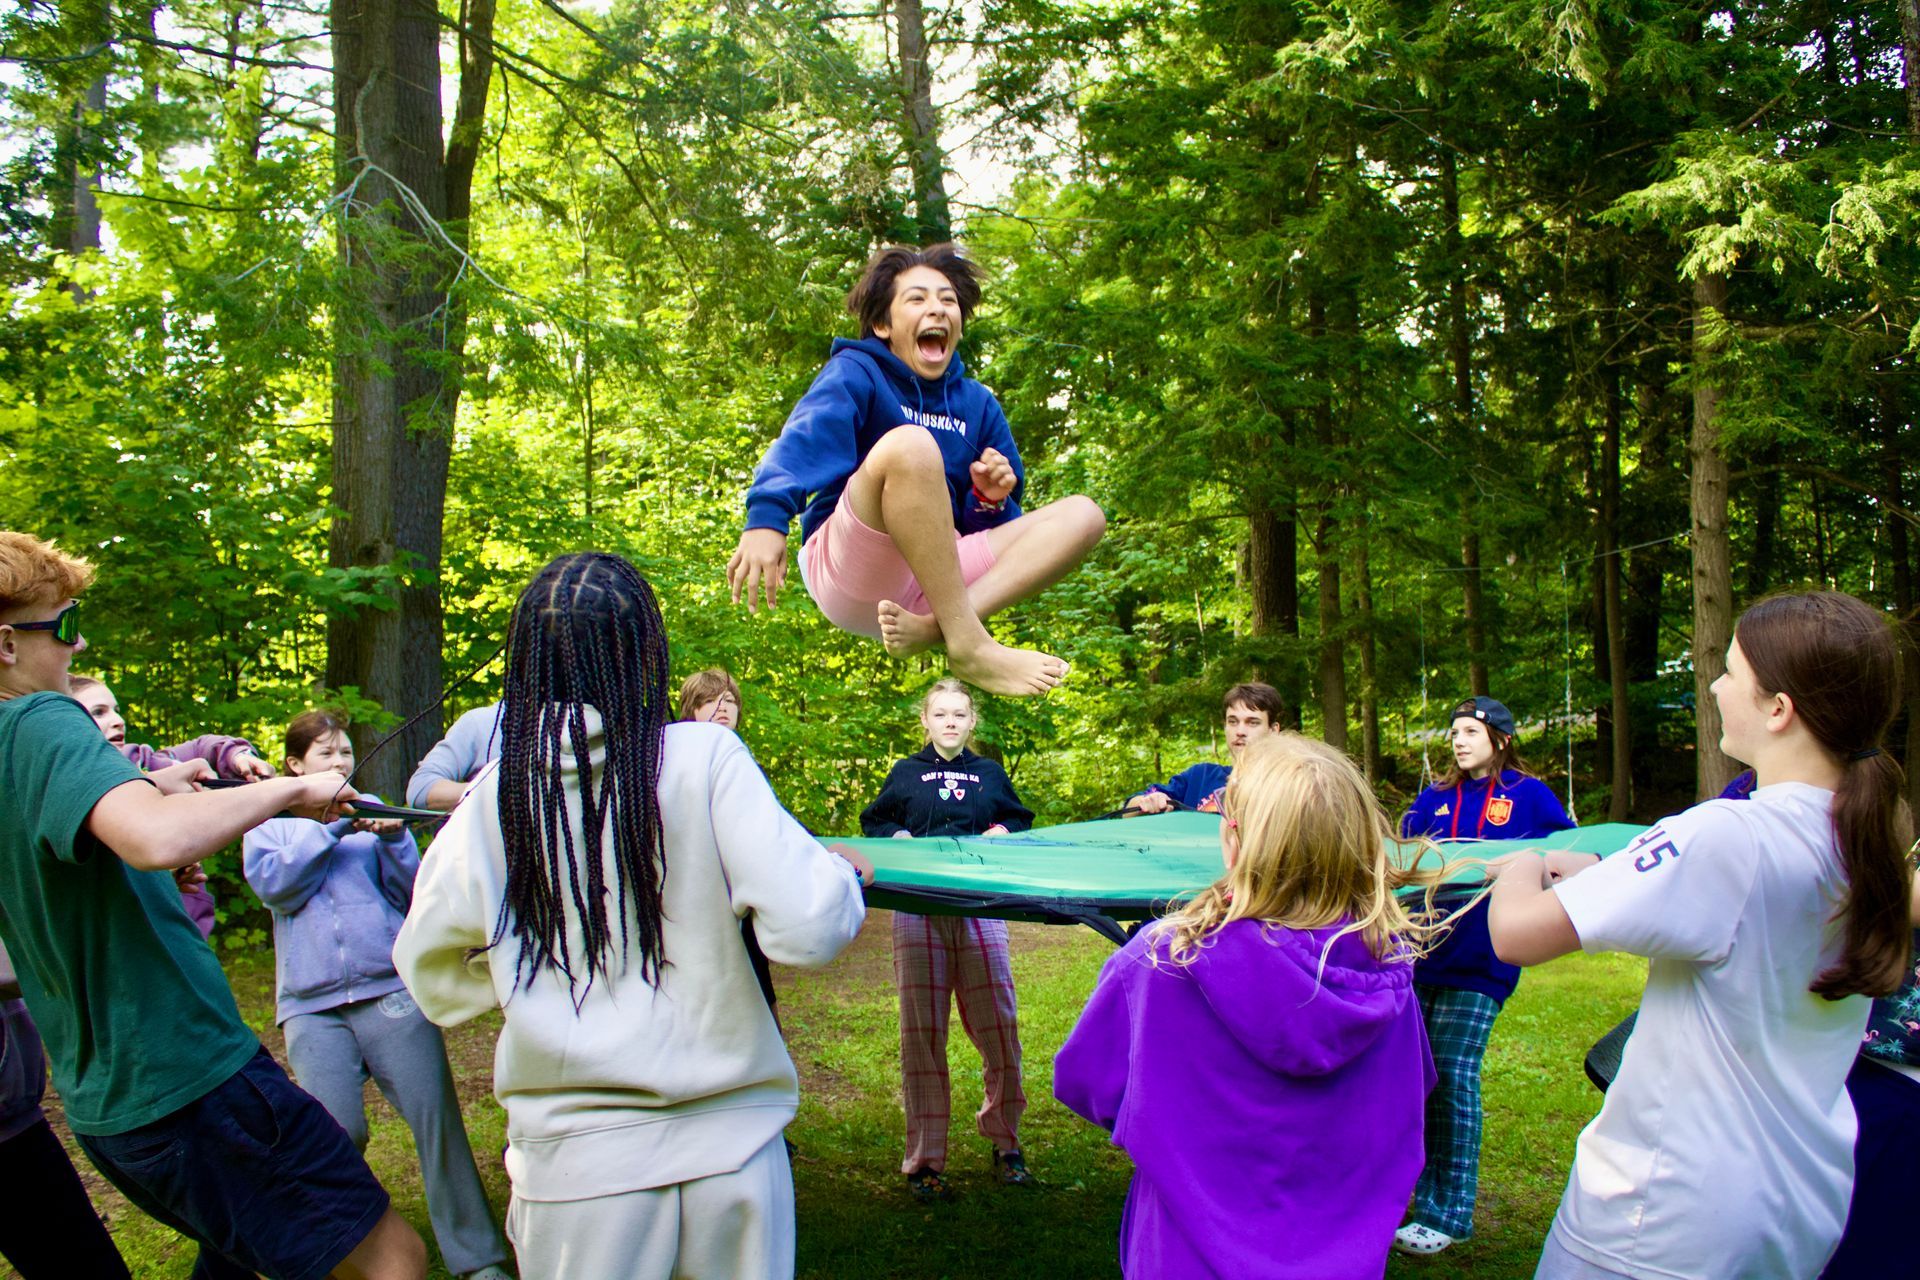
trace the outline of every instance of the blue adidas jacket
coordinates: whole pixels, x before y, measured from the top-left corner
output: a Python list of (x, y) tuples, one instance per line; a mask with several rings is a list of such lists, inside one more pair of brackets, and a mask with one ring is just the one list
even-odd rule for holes
[[(1403, 835), (1425, 835), (1435, 839), (1530, 839), (1576, 826), (1552, 791), (1540, 780), (1509, 770), (1498, 779), (1467, 779), (1456, 788), (1431, 787), (1422, 792), (1402, 822)], [(1488, 926), (1489, 904), (1483, 900), (1456, 923), (1415, 966), (1415, 983), (1475, 991), (1503, 1003), (1519, 980), (1519, 968), (1499, 960), (1493, 949)], [(1462, 895), (1442, 893), (1437, 904), (1449, 909), (1465, 900)]]
[[(992, 393), (966, 375), (957, 351), (942, 378), (932, 381), (921, 379), (877, 337), (858, 340), (835, 339), (830, 357), (760, 462), (746, 498), (746, 528), (787, 529), (796, 513), (801, 517), (803, 543), (831, 513), (849, 479), (881, 437), (905, 422), (926, 427), (943, 453), (954, 527), (961, 533), (975, 533), (1018, 517), (1025, 473), (1006, 418)], [(989, 446), (1006, 455), (1016, 475), (1016, 487), (1000, 512), (983, 512), (973, 495), (970, 467)]]
[(1175, 775), (1165, 783), (1154, 783), (1135, 796), (1156, 792), (1165, 793), (1185, 808), (1218, 811), (1220, 794), (1230, 778), (1230, 767), (1213, 762), (1204, 761), (1195, 764)]

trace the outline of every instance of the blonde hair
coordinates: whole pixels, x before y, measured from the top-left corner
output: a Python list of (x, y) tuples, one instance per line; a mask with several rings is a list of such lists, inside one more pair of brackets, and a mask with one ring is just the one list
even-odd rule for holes
[(93, 582), (94, 570), (89, 561), (63, 553), (54, 545), (28, 534), (14, 531), (0, 531), (0, 616), (30, 606), (45, 606), (77, 595)]
[[(1167, 955), (1174, 964), (1191, 964), (1209, 937), (1233, 921), (1245, 918), (1284, 928), (1316, 929), (1343, 924), (1326, 946), (1349, 933), (1360, 933), (1376, 958), (1416, 957), (1439, 925), (1432, 908), (1433, 891), (1459, 863), (1428, 864), (1429, 840), (1397, 838), (1386, 813), (1351, 760), (1322, 742), (1288, 731), (1250, 741), (1236, 766), (1221, 799), (1221, 814), (1238, 832), (1239, 854), (1224, 876), (1157, 924), (1158, 936), (1169, 939)], [(1411, 912), (1396, 891), (1425, 886), (1424, 907)]]
[(730, 693), (738, 705), (743, 701), (740, 689), (733, 677), (725, 669), (716, 667), (694, 673), (683, 682), (679, 694), (677, 718), (682, 721), (691, 720), (699, 707)]
[(943, 694), (957, 694), (967, 698), (970, 708), (977, 713), (977, 703), (972, 690), (967, 684), (957, 678), (949, 676), (937, 680), (926, 691), (919, 703), (918, 713), (922, 718), (926, 715), (934, 697)]

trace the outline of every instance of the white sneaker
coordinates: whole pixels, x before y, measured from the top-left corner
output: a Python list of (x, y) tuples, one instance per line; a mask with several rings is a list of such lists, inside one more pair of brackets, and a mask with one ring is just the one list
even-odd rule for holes
[(1419, 1223), (1409, 1223), (1397, 1229), (1392, 1247), (1394, 1252), (1415, 1256), (1427, 1256), (1440, 1253), (1454, 1243), (1454, 1238), (1442, 1232)]
[(512, 1276), (503, 1268), (497, 1265), (489, 1265), (478, 1270), (466, 1274), (461, 1280), (513, 1280)]

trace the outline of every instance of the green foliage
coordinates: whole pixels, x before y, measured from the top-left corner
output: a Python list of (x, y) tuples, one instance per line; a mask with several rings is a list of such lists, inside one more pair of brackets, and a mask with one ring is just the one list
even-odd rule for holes
[[(1479, 540), (1488, 667), (1556, 773), (1573, 736), (1578, 791), (1599, 801), (1587, 715), (1608, 692), (1598, 600), (1600, 426), (1617, 390), (1624, 436), (1619, 516), (1637, 732), (1655, 756), (1689, 716), (1664, 689), (1689, 658), (1684, 436), (1697, 380), (1719, 382), (1743, 591), (1807, 578), (1911, 605), (1911, 550), (1886, 521), (1909, 507), (1920, 177), (1903, 126), (1896, 6), (1769, 2), (1706, 12), (1653, 0), (1539, 6), (1189, 0), (1179, 5), (1004, 0), (928, 12), (941, 47), (968, 55), (945, 125), (981, 139), (1012, 177), (997, 205), (955, 207), (991, 279), (964, 355), (1008, 409), (1029, 465), (1029, 503), (1085, 492), (1110, 514), (1109, 537), (1065, 583), (994, 622), (1006, 637), (1061, 652), (1076, 676), (1045, 702), (986, 705), (981, 734), (1046, 821), (1085, 817), (1206, 753), (1222, 686), (1257, 673), (1283, 687), (1310, 731), (1332, 732), (1317, 695), (1330, 652), (1349, 683), (1345, 720), (1379, 719), (1381, 794), (1396, 802), (1418, 784), (1420, 736), (1467, 683), (1462, 540)], [(745, 735), (797, 814), (818, 831), (848, 831), (890, 762), (918, 745), (911, 704), (937, 664), (895, 662), (822, 622), (792, 574), (780, 609), (756, 616), (728, 603), (721, 577), (753, 466), (847, 322), (840, 299), (873, 245), (914, 226), (898, 84), (881, 27), (823, 2), (618, 4), (593, 17), (511, 0), (497, 14), (498, 59), (457, 291), (468, 312), (441, 571), (446, 643), (450, 715), (496, 695), (498, 641), (517, 589), (552, 554), (594, 545), (631, 555), (659, 588), (680, 672), (724, 664), (747, 686)], [(166, 10), (165, 42), (234, 52), (231, 60), (147, 40), (144, 11), (19, 9), (3, 25), (22, 74), (8, 85), (7, 219), (0, 223), (0, 523), (56, 536), (99, 562), (81, 667), (112, 680), (139, 738), (162, 743), (217, 729), (272, 743), (291, 713), (324, 698), (383, 725), (411, 712), (320, 687), (327, 616), (389, 605), (406, 572), (327, 569), (332, 345), (364, 321), (337, 253), (324, 34), (308, 14), (189, 2)], [(1711, 370), (1692, 366), (1687, 277), (1705, 269), (1730, 275), (1725, 352)], [(1252, 545), (1261, 519), (1292, 531), (1297, 605), (1255, 602), (1274, 579)], [(101, 248), (77, 243), (70, 173), (100, 170)], [(72, 112), (98, 79), (104, 106)]]

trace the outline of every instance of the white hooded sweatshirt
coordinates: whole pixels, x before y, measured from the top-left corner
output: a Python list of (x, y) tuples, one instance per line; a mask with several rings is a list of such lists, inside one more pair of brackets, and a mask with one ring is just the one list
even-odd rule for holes
[[(823, 966), (857, 935), (865, 916), (858, 876), (848, 863), (825, 850), (782, 808), (750, 754), (730, 730), (701, 722), (667, 726), (658, 792), (664, 833), (663, 968), (655, 987), (642, 980), (636, 949), (614, 957), (586, 989), (583, 934), (564, 886), (570, 955), (581, 982), (575, 991), (550, 967), (516, 990), (517, 941), (510, 932), (490, 949), (507, 882), (498, 806), (498, 765), (484, 773), (424, 856), (411, 911), (394, 945), (394, 965), (423, 1011), (440, 1026), (456, 1025), (496, 1006), (505, 1010), (495, 1061), (495, 1095), (508, 1112), (508, 1170), (516, 1197), (536, 1201), (568, 1201), (659, 1187), (736, 1170), (784, 1128), (797, 1110), (798, 1078), (745, 953), (738, 922), (751, 913), (760, 945), (771, 960), (803, 967)], [(572, 831), (580, 831), (581, 805), (571, 755), (567, 754), (567, 797)], [(599, 719), (588, 709), (596, 781), (605, 755)], [(610, 830), (601, 845), (608, 894), (616, 883)]]

